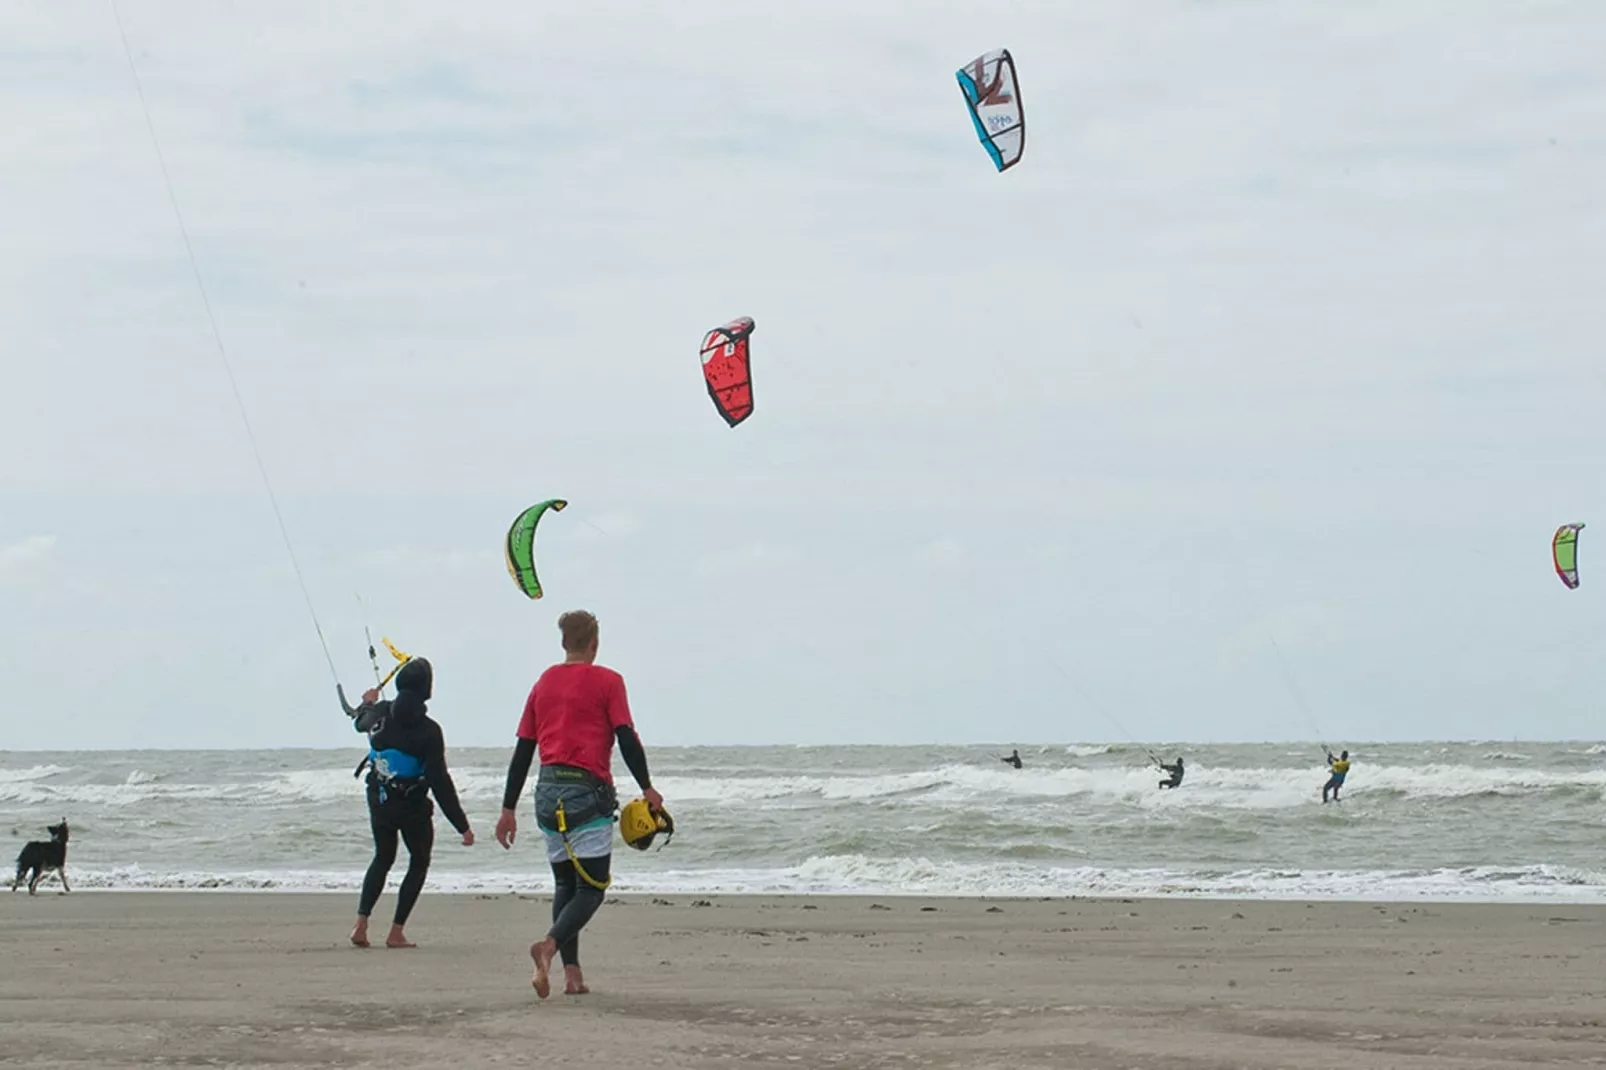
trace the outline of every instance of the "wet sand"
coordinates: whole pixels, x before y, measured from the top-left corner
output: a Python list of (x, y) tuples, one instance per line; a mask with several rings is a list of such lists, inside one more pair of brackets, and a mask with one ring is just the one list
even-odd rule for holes
[[(357, 950), (345, 943), (356, 895), (75, 893), (63, 896), (0, 896), (0, 1065), (67, 1067), (158, 1066), (369, 1067), (514, 1066), (556, 1061), (636, 1068), (724, 1066), (1030, 1068), (1455, 1068), (1606, 1064), (1606, 908), (1593, 906), (1285, 903), (1179, 900), (950, 900), (879, 898), (630, 897), (610, 901), (583, 938), (590, 996), (538, 1002), (529, 986), (528, 943), (544, 932), (548, 900), (521, 896), (426, 895), (408, 929), (417, 951)], [(382, 940), (393, 898), (386, 894), (372, 932)]]

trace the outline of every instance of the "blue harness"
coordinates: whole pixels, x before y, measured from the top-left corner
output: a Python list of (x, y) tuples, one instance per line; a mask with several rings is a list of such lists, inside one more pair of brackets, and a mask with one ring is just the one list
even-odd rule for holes
[(418, 757), (396, 749), (375, 750), (371, 749), (368, 755), (353, 774), (360, 774), (365, 765), (370, 768), (369, 780), (377, 786), (381, 803), (387, 802), (389, 793), (393, 792), (399, 796), (405, 797), (425, 786), (426, 763)]

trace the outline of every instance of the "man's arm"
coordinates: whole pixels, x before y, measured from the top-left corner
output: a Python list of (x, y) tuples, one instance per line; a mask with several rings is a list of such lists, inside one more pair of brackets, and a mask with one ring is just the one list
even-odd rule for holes
[(368, 733), (388, 715), (391, 705), (389, 700), (364, 701), (357, 709), (353, 718), (353, 727), (357, 732)]
[(430, 746), (433, 752), (426, 757), (425, 769), (426, 779), (432, 793), (440, 804), (442, 812), (457, 831), (466, 837), (470, 831), (470, 823), (461, 805), (455, 786), (446, 763), (444, 737), (438, 726), (434, 726), (430, 736)]
[(505, 784), (502, 810), (495, 827), (495, 838), (506, 849), (510, 849), (516, 838), (517, 827), (516, 807), (526, 781), (530, 767), (537, 753), (537, 738), (536, 695), (539, 681), (527, 698), (519, 726), (516, 747), (511, 759)]
[(507, 772), (502, 805), (504, 810), (512, 811), (516, 809), (537, 749), (535, 739), (519, 738)]
[(621, 725), (615, 729), (615, 737), (619, 747), (620, 753), (632, 775), (643, 792), (652, 790), (651, 780), (644, 749), (636, 732), (632, 725)]

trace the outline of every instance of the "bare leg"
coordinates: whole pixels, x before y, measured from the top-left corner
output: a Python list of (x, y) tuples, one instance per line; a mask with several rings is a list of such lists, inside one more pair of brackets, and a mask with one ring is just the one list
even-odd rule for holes
[(530, 946), (530, 953), (534, 963), (534, 971), (532, 977), (532, 984), (539, 998), (546, 999), (550, 993), (549, 971), (553, 958), (558, 954), (558, 942), (549, 936)]
[(355, 926), (350, 936), (350, 940), (353, 945), (360, 948), (367, 948), (371, 945), (368, 936), (368, 916), (358, 915)]
[(386, 947), (393, 949), (403, 949), (416, 948), (416, 944), (408, 940), (404, 932), (404, 926), (399, 924), (393, 924), (386, 939)]
[(589, 993), (589, 989), (585, 984), (580, 965), (564, 965), (565, 983), (565, 995), (580, 995)]

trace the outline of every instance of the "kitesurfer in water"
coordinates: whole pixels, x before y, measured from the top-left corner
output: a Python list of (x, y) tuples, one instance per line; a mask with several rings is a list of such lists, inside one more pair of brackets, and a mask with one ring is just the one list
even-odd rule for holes
[(1160, 762), (1159, 767), (1168, 774), (1168, 779), (1159, 781), (1159, 788), (1164, 789), (1179, 787), (1183, 780), (1184, 774), (1184, 761), (1180, 755), (1172, 766)]
[(1339, 791), (1344, 782), (1350, 767), (1350, 763), (1347, 750), (1343, 750), (1336, 760), (1330, 750), (1325, 753), (1330, 766), (1330, 778), (1324, 786), (1322, 791), (1324, 804), (1329, 801), (1329, 792), (1331, 792), (1331, 800), (1335, 802), (1339, 801)]
[(366, 793), (375, 853), (363, 882), (356, 923), (350, 937), (353, 946), (369, 947), (368, 922), (396, 857), (398, 835), (410, 854), (386, 946), (390, 948), (413, 948), (403, 930), (424, 884), (430, 863), (434, 836), (432, 794), (466, 846), (473, 846), (474, 836), (446, 764), (444, 738), (440, 726), (428, 716), (426, 704), (432, 693), (432, 667), (425, 658), (413, 658), (397, 672), (395, 700), (380, 701), (378, 688), (366, 691), (354, 717), (354, 728), (369, 735), (370, 753), (363, 763), (368, 769)]
[(535, 793), (536, 823), (544, 834), (546, 853), (555, 881), (552, 927), (529, 949), (534, 962), (533, 987), (543, 1000), (550, 992), (549, 969), (554, 957), (562, 956), (566, 995), (587, 993), (578, 956), (579, 934), (603, 902), (610, 875), (614, 812), (619, 807), (611, 773), (611, 755), (615, 743), (652, 812), (662, 810), (662, 796), (652, 787), (644, 750), (634, 727), (622, 675), (595, 663), (599, 644), (599, 623), (590, 612), (572, 611), (558, 618), (565, 660), (545, 670), (529, 694), (517, 732), (517, 744), (510, 763), (496, 835), (503, 848), (511, 848), (517, 832), (516, 808), (533, 759), (539, 754), (540, 763)]
[(1022, 762), (1017, 749), (1013, 749), (1011, 755), (1000, 759), (1003, 763), (1011, 765), (1015, 769), (1022, 769)]

